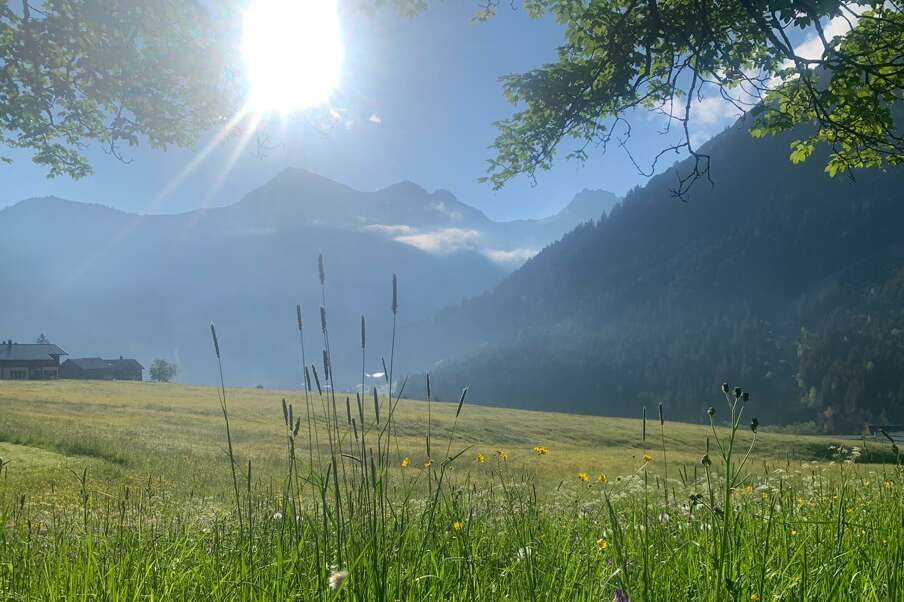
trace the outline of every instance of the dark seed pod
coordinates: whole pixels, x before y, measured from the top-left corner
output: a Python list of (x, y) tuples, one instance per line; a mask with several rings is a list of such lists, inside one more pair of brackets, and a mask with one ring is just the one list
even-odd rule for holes
[(726, 394), (728, 393), (730, 388), (728, 383), (723, 382), (721, 386), (721, 388), (722, 392)]
[(742, 388), (740, 387), (735, 387), (733, 393), (734, 391), (734, 397), (739, 400), (742, 394)]
[(646, 422), (647, 418), (646, 411), (646, 407), (644, 406), (642, 410), (642, 441), (644, 441), (645, 443), (646, 437)]
[(377, 426), (380, 424), (379, 402), (377, 388), (373, 386), (373, 396), (374, 408)]
[(750, 397), (749, 392), (745, 391), (744, 391), (741, 398), (744, 403), (746, 403), (749, 401)]
[(702, 464), (705, 466), (710, 466), (712, 463), (710, 458), (708, 454), (705, 454), (702, 459)]
[(316, 366), (312, 364), (311, 368), (312, 374), (313, 372), (315, 382), (318, 392), (318, 394), (322, 395), (322, 389)]
[(463, 405), (469, 389), (469, 387), (465, 387), (462, 391), (459, 403), (457, 409), (456, 414), (456, 418), (458, 418), (462, 409)]
[(707, 414), (711, 417), (715, 416), (716, 412), (715, 408), (711, 406), (710, 406), (707, 411)]
[(391, 307), (393, 314), (398, 314), (398, 282), (397, 275), (393, 273), (392, 282), (392, 307)]
[(752, 432), (755, 433), (757, 432), (759, 424), (759, 422), (757, 418), (753, 418), (750, 427)]
[(210, 328), (216, 356), (219, 360), (220, 356), (220, 350), (218, 342), (218, 338), (216, 332), (215, 327), (213, 323), (211, 323)]

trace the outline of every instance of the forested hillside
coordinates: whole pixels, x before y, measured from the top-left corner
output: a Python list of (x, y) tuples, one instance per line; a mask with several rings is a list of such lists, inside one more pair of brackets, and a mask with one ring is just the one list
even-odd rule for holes
[(537, 256), (489, 293), (441, 314), (412, 341), (438, 341), (448, 358), (433, 367), (437, 392), (450, 398), (458, 387), (470, 383), (474, 399), (506, 405), (604, 414), (639, 415), (641, 406), (663, 401), (670, 417), (701, 420), (723, 381), (741, 384), (752, 392), (756, 414), (771, 421), (813, 421), (825, 429), (855, 429), (869, 421), (904, 420), (904, 389), (900, 384), (904, 350), (904, 170), (863, 172), (829, 179), (817, 159), (798, 166), (789, 163), (788, 137), (753, 140), (740, 122), (703, 147), (712, 157), (712, 186), (699, 182), (686, 203), (669, 194), (676, 177), (673, 171), (654, 178), (598, 222), (578, 228)]

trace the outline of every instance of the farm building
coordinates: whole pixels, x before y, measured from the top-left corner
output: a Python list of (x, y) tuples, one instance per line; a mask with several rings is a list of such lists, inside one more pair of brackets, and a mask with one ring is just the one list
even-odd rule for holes
[(55, 344), (27, 344), (15, 343), (8, 339), (0, 345), (0, 380), (46, 380), (59, 378), (60, 372), (60, 357), (68, 354)]
[(61, 367), (61, 377), (68, 379), (105, 380), (124, 380), (139, 381), (143, 380), (143, 367), (137, 360), (121, 358), (114, 360), (108, 360), (97, 357), (89, 358), (74, 358), (66, 360)]

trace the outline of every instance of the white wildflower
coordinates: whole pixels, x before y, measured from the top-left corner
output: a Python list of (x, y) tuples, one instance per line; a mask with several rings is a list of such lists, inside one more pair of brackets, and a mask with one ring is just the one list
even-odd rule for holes
[(342, 586), (344, 582), (348, 575), (348, 571), (340, 570), (338, 571), (333, 571), (329, 576), (329, 587), (334, 591), (338, 591)]

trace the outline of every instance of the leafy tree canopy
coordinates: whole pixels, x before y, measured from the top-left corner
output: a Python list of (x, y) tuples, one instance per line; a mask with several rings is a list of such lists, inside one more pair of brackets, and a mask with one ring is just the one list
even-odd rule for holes
[(178, 365), (159, 358), (153, 361), (150, 368), (150, 377), (152, 381), (167, 383), (171, 382), (179, 373)]
[(233, 113), (229, 66), (234, 60), (235, 37), (230, 3), (183, 0), (11, 0), (0, 5), (0, 145), (30, 150), (34, 162), (48, 168), (49, 176), (66, 175), (77, 178), (91, 173), (91, 167), (83, 152), (87, 144), (98, 143), (114, 156), (128, 162), (121, 149), (145, 141), (155, 148), (190, 145), (197, 137)]
[[(590, 149), (613, 142), (623, 146), (630, 135), (630, 117), (635, 109), (659, 110), (684, 136), (656, 156), (648, 173), (652, 173), (657, 159), (671, 151), (686, 150), (695, 160), (689, 173), (681, 174), (673, 193), (682, 196), (697, 179), (709, 176), (709, 157), (694, 146), (688, 127), (696, 99), (715, 94), (756, 116), (752, 133), (758, 137), (788, 130), (803, 124), (811, 124), (791, 146), (791, 161), (807, 160), (819, 143), (831, 147), (825, 168), (830, 175), (856, 168), (898, 164), (904, 160), (904, 138), (894, 119), (895, 103), (901, 98), (904, 81), (904, 18), (899, 1), (844, 2), (824, 0), (522, 0), (521, 4), (533, 17), (551, 13), (566, 30), (557, 61), (526, 73), (506, 76), (502, 80), (507, 98), (521, 109), (510, 118), (499, 122), (488, 179), (497, 189), (516, 175), (549, 168), (563, 141), (576, 141), (576, 146), (567, 150), (567, 157), (584, 160)], [(806, 56), (794, 47), (801, 32), (815, 32), (827, 50), (819, 57)], [(844, 19), (846, 34), (831, 37), (824, 26), (830, 19)], [(494, 16), (500, 0), (483, 0), (479, 20)]]

